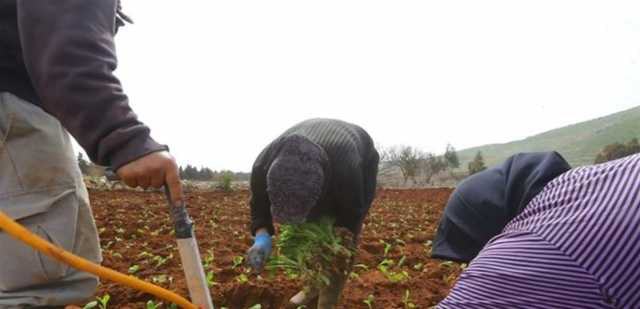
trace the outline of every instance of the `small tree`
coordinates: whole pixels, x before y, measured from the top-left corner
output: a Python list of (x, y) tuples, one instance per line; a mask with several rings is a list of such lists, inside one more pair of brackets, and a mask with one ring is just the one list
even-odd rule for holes
[(606, 162), (624, 157), (640, 152), (640, 145), (637, 139), (635, 138), (624, 144), (617, 142), (607, 145), (598, 153), (596, 157), (594, 162), (595, 164)]
[(486, 168), (482, 154), (479, 150), (475, 156), (473, 160), (468, 165), (469, 175), (472, 175), (481, 171), (485, 170)]
[(421, 168), (425, 183), (430, 184), (433, 176), (434, 176), (446, 169), (447, 164), (442, 157), (438, 157), (431, 153), (426, 153), (423, 157), (421, 164)]
[(222, 171), (219, 177), (218, 181), (217, 188), (222, 190), (228, 192), (232, 191), (232, 184), (234, 176), (233, 172), (229, 171)]
[(635, 153), (640, 153), (640, 144), (637, 138), (633, 138), (626, 144), (627, 150), (628, 155), (637, 154)]
[(404, 185), (409, 179), (413, 180), (414, 184), (417, 182), (416, 177), (420, 171), (421, 161), (423, 160), (424, 154), (419, 149), (406, 145), (402, 145), (391, 148), (387, 150), (385, 156), (390, 165), (399, 167), (403, 175)]
[(447, 144), (446, 150), (444, 155), (448, 168), (452, 170), (458, 168), (460, 165), (459, 159), (457, 155), (457, 153), (455, 149), (451, 144)]

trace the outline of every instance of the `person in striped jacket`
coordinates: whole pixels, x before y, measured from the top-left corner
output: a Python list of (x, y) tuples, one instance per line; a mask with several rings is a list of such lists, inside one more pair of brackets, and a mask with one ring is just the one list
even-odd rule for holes
[(507, 223), (523, 211), (526, 205), (545, 187), (547, 183), (571, 168), (564, 158), (557, 152), (537, 152), (535, 153), (518, 153), (506, 159), (503, 163), (470, 176), (457, 185), (446, 206), (435, 237), (431, 253), (433, 258), (443, 259), (468, 263), (474, 258), (489, 240), (500, 233)]
[[(260, 153), (253, 166), (250, 183), (251, 189), (251, 232), (255, 237), (255, 242), (248, 252), (248, 262), (256, 271), (261, 271), (271, 252), (271, 237), (275, 232), (273, 222), (288, 224), (297, 224), (318, 219), (327, 216), (335, 219), (335, 227), (342, 230), (338, 235), (353, 235), (343, 240), (354, 248), (364, 220), (368, 212), (375, 194), (379, 157), (371, 138), (365, 130), (356, 125), (339, 120), (329, 119), (310, 119), (295, 125), (286, 131), (272, 142)], [(350, 269), (346, 269), (339, 274), (334, 275), (329, 286), (319, 291), (300, 292), (290, 300), (293, 305), (299, 306), (309, 303), (318, 295), (318, 309), (336, 308)], [(349, 268), (353, 261), (347, 261), (344, 265)]]
[[(640, 211), (640, 153), (617, 160), (596, 165), (575, 168), (551, 180), (544, 187), (506, 227), (486, 244), (461, 276), (448, 297), (439, 304), (439, 308), (640, 308)], [(479, 191), (485, 186), (489, 190), (498, 183), (477, 183)]]

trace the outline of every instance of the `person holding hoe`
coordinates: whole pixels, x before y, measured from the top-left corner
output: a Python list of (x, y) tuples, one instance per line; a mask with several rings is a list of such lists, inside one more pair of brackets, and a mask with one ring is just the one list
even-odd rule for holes
[[(282, 224), (300, 224), (313, 221), (323, 217), (333, 217), (336, 234), (343, 235), (344, 242), (355, 251), (356, 241), (375, 194), (379, 156), (368, 133), (359, 126), (338, 120), (326, 119), (309, 119), (293, 126), (269, 144), (260, 154), (253, 165), (250, 184), (251, 188), (251, 232), (255, 237), (255, 241), (247, 254), (249, 264), (258, 272), (262, 271), (272, 251), (272, 242), (271, 237), (275, 234), (274, 221)], [(335, 261), (345, 267), (332, 275), (327, 286), (317, 289), (305, 289), (290, 299), (292, 305), (305, 305), (318, 297), (318, 308), (327, 309), (336, 307), (350, 271), (352, 261)]]
[[(73, 135), (95, 163), (112, 167), (126, 184), (146, 188), (168, 186), (175, 202), (183, 200), (177, 164), (165, 147), (150, 138), (150, 129), (140, 121), (130, 107), (119, 81), (113, 74), (117, 63), (114, 44), (115, 31), (129, 19), (121, 12), (118, 0), (0, 0), (0, 210), (33, 232), (68, 251), (96, 263), (102, 260), (96, 227), (89, 204), (89, 199), (76, 159), (69, 134)], [(39, 307), (54, 308), (70, 304), (81, 304), (93, 297), (99, 280), (93, 275), (75, 270), (40, 253), (0, 231), (0, 308), (28, 308)]]

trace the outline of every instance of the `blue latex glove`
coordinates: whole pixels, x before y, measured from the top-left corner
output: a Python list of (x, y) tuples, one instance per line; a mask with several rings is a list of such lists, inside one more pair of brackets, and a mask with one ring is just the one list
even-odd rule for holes
[(250, 266), (258, 273), (262, 271), (271, 253), (272, 249), (272, 242), (271, 237), (268, 232), (263, 231), (256, 234), (253, 246), (248, 250), (247, 255), (247, 259)]

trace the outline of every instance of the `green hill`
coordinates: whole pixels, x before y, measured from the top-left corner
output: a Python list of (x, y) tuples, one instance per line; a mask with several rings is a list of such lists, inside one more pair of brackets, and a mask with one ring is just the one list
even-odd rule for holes
[(595, 156), (605, 145), (617, 142), (624, 143), (635, 137), (640, 138), (640, 106), (631, 109), (595, 119), (556, 129), (520, 140), (502, 144), (492, 144), (460, 150), (458, 154), (463, 169), (467, 170), (467, 163), (472, 160), (477, 151), (481, 151), (484, 157), (487, 166), (491, 166), (500, 162), (515, 153), (522, 152), (548, 151), (555, 150), (562, 154), (573, 167), (593, 163)]

